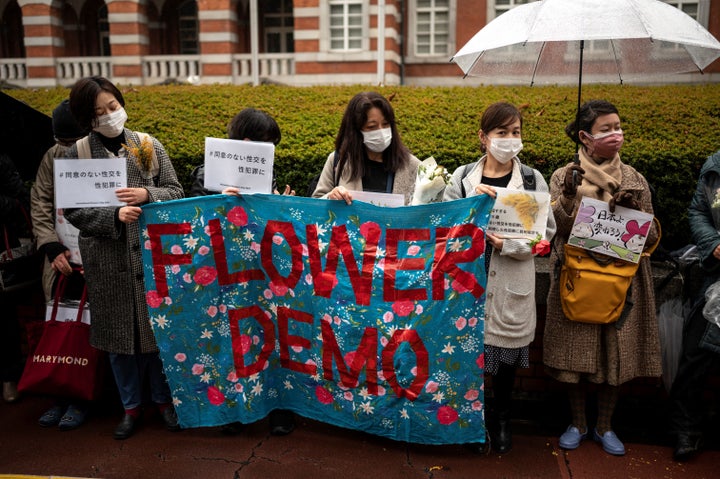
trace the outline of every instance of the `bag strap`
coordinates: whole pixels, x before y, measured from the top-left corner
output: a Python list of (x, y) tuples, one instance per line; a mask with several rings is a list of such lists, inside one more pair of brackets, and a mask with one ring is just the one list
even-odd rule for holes
[(63, 274), (60, 274), (56, 285), (54, 298), (53, 301), (53, 306), (51, 314), (50, 321), (56, 321), (59, 304), (61, 300), (64, 296), (68, 280), (67, 276)]
[(76, 141), (76, 145), (78, 154), (78, 158), (83, 159), (90, 159), (92, 156), (89, 139), (89, 135)]
[(461, 191), (461, 195), (464, 199), (467, 195), (466, 190), (463, 181), (477, 166), (477, 161), (470, 166), (466, 166), (463, 171), (460, 180)]
[(83, 290), (78, 308), (77, 316), (75, 322), (80, 323), (82, 322), (83, 313), (86, 306), (88, 293), (87, 284), (85, 282)]
[(536, 190), (536, 182), (535, 177), (534, 170), (525, 164), (521, 163), (520, 165), (523, 184), (525, 190), (533, 191)]
[(9, 238), (9, 233), (6, 225), (4, 223), (3, 226), (3, 233), (5, 249), (7, 253), (7, 257), (9, 260), (13, 260), (12, 247), (11, 249)]

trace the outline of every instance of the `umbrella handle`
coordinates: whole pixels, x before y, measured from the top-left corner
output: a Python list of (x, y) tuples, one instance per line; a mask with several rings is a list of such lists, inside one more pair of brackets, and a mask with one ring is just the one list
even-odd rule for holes
[[(572, 180), (574, 188), (578, 186), (580, 182), (579, 175), (577, 171), (573, 171)], [(580, 164), (579, 155), (578, 153), (575, 153), (572, 162), (578, 165)]]

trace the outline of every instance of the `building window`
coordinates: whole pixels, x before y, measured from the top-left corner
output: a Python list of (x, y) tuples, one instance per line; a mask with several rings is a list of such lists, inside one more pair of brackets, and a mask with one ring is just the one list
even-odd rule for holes
[(199, 54), (198, 28), (198, 12), (196, 0), (189, 0), (180, 4), (178, 10), (179, 54)]
[(415, 42), (415, 54), (419, 56), (440, 55), (449, 55), (450, 7), (449, 0), (416, 0), (416, 20), (415, 27), (416, 31)]
[(704, 27), (708, 29), (709, 11), (709, 0), (663, 0), (667, 3), (679, 9), (694, 19)]
[(263, 20), (264, 38), (265, 43), (264, 48), (265, 52), (272, 53), (289, 53), (294, 52), (293, 31), (293, 9), (292, 0), (273, 0), (265, 3)]
[[(518, 5), (529, 3), (536, 0), (496, 0), (493, 2), (488, 2), (488, 5), (491, 9), (492, 7), (490, 19), (494, 18)], [(492, 6), (494, 2), (494, 6), (490, 7)]]
[(330, 0), (329, 3), (330, 50), (339, 51), (359, 50), (362, 48), (363, 30), (363, 2), (350, 0)]
[(22, 12), (17, 1), (11, 0), (5, 7), (3, 11), (0, 11), (0, 58), (25, 58), (24, 33), (22, 22)]
[(110, 38), (107, 5), (103, 4), (98, 10), (97, 18), (100, 52), (100, 56), (111, 56)]

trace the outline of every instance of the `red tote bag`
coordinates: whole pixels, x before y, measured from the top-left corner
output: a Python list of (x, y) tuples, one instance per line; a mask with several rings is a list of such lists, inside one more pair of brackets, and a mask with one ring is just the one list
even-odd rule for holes
[[(28, 358), (17, 389), (22, 392), (39, 393), (88, 400), (95, 399), (100, 394), (101, 368), (104, 353), (90, 345), (90, 325), (83, 321), (83, 315), (87, 320), (87, 286), (85, 286), (80, 303), (76, 305), (61, 304), (61, 298), (64, 292), (65, 282), (57, 286), (50, 317), (45, 323), (44, 331), (35, 350)], [(67, 315), (68, 309), (77, 309), (74, 320), (58, 321), (58, 311), (62, 310)]]

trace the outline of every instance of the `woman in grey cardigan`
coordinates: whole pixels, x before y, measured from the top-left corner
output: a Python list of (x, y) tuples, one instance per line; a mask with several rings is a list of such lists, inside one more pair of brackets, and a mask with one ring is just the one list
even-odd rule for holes
[(351, 191), (364, 191), (403, 194), (406, 205), (410, 203), (413, 195), (419, 160), (413, 156), (402, 142), (396, 126), (394, 111), (388, 100), (377, 92), (362, 92), (353, 97), (346, 108), (335, 143), (335, 151), (328, 156), (317, 185), (312, 196), (317, 198), (342, 199), (349, 204), (353, 201)]
[[(145, 297), (142, 250), (138, 221), (142, 204), (183, 198), (183, 191), (165, 149), (155, 138), (123, 128), (127, 119), (122, 93), (107, 79), (100, 77), (79, 79), (70, 92), (70, 108), (79, 125), (91, 131), (88, 137), (78, 141), (68, 154), (68, 158), (116, 158), (127, 167), (127, 187), (116, 190), (117, 198), (127, 205), (120, 207), (65, 209), (65, 217), (80, 230), (79, 242), (92, 312), (91, 345), (109, 353), (110, 363), (125, 411), (124, 417), (114, 432), (115, 439), (126, 439), (133, 434), (142, 410), (143, 384), (147, 378), (150, 388), (150, 398), (157, 406), (168, 429), (177, 431), (178, 423), (152, 329)], [(152, 144), (142, 152), (130, 153), (125, 145), (141, 145), (141, 137), (150, 139)]]
[[(533, 340), (536, 326), (535, 271), (534, 255), (530, 240), (508, 238), (488, 233), (485, 260), (487, 278), (485, 308), (485, 372), (493, 376), (494, 413), (491, 419), (491, 442), (496, 452), (505, 453), (511, 449), (510, 411), (511, 397), (517, 368), (529, 368), (529, 345)], [(522, 148), (521, 130), (522, 120), (520, 111), (510, 103), (501, 102), (490, 105), (483, 114), (479, 134), (481, 150), (485, 155), (476, 162), (462, 166), (456, 170), (444, 195), (445, 201), (481, 194), (496, 196), (495, 186), (518, 190), (533, 189), (548, 193), (548, 186), (539, 172), (521, 164), (517, 156)], [(546, 240), (552, 239), (556, 228), (553, 214), (549, 211), (545, 233)]]

